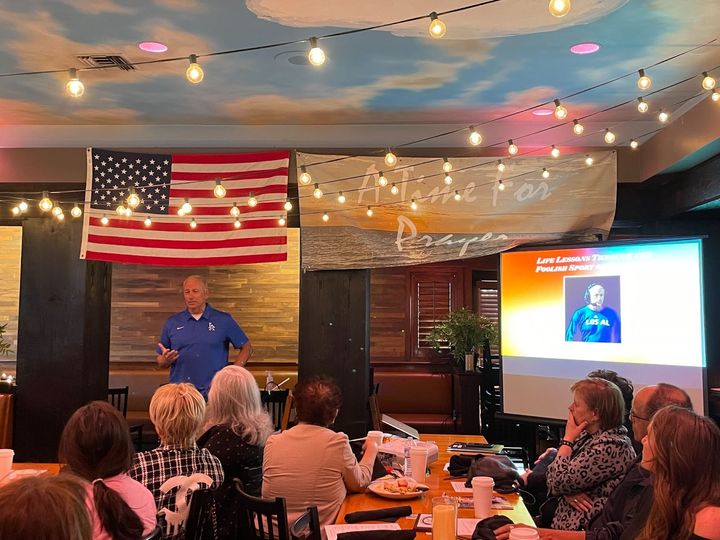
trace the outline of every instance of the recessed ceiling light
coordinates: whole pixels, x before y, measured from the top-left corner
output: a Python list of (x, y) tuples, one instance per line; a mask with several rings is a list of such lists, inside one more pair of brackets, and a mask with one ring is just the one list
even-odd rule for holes
[(600, 49), (600, 45), (598, 43), (590, 42), (582, 42), (574, 45), (570, 47), (570, 51), (575, 54), (581, 55), (592, 54), (596, 52)]
[(138, 47), (142, 50), (147, 52), (156, 53), (162, 53), (168, 51), (168, 46), (162, 43), (153, 41), (144, 41), (139, 43), (138, 42)]
[(555, 110), (551, 109), (544, 108), (540, 108), (538, 109), (534, 109), (532, 112), (533, 115), (538, 116), (548, 116), (553, 114)]

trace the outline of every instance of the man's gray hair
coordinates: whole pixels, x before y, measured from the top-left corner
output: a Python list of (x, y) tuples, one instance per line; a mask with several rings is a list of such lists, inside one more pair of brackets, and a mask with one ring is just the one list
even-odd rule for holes
[(693, 411), (693, 404), (687, 392), (680, 388), (671, 384), (665, 383), (660, 383), (656, 385), (656, 390), (649, 399), (646, 405), (645, 415), (650, 419), (661, 409), (670, 405), (674, 405), (688, 409)]
[(199, 275), (188, 275), (183, 281), (182, 286), (183, 290), (186, 282), (191, 279), (194, 279), (198, 281), (202, 284), (203, 289), (207, 292), (209, 291), (206, 279), (203, 276)]

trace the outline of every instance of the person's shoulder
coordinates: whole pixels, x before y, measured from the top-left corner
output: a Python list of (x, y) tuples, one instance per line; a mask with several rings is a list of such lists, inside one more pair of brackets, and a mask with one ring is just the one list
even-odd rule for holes
[(720, 539), (720, 527), (717, 526), (720, 522), (720, 506), (707, 506), (696, 513), (695, 518), (694, 534), (708, 539), (709, 540), (716, 540)]
[(208, 303), (207, 302), (206, 307), (205, 315), (214, 317), (218, 319), (233, 319), (232, 315), (228, 312), (220, 310)]

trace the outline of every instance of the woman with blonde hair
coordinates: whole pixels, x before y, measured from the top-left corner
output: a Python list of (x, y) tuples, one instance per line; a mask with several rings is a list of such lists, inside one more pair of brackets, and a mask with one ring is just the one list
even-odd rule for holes
[(644, 527), (637, 538), (643, 540), (671, 539), (676, 540), (720, 540), (720, 429), (711, 419), (698, 415), (692, 411), (681, 407), (669, 406), (657, 412), (650, 423), (647, 434), (643, 441), (642, 466), (653, 473), (653, 501), (650, 513)]

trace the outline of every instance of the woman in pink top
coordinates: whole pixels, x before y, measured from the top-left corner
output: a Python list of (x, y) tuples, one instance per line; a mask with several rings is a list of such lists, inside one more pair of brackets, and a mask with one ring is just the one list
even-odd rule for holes
[(156, 525), (156, 510), (154, 498), (148, 489), (124, 473), (129, 469), (134, 452), (125, 418), (110, 404), (102, 401), (95, 401), (79, 409), (71, 416), (62, 433), (59, 451), (59, 462), (65, 464), (65, 470), (70, 472), (89, 482), (87, 486), (87, 504), (92, 523), (94, 540), (125, 540), (136, 539), (151, 533)]

